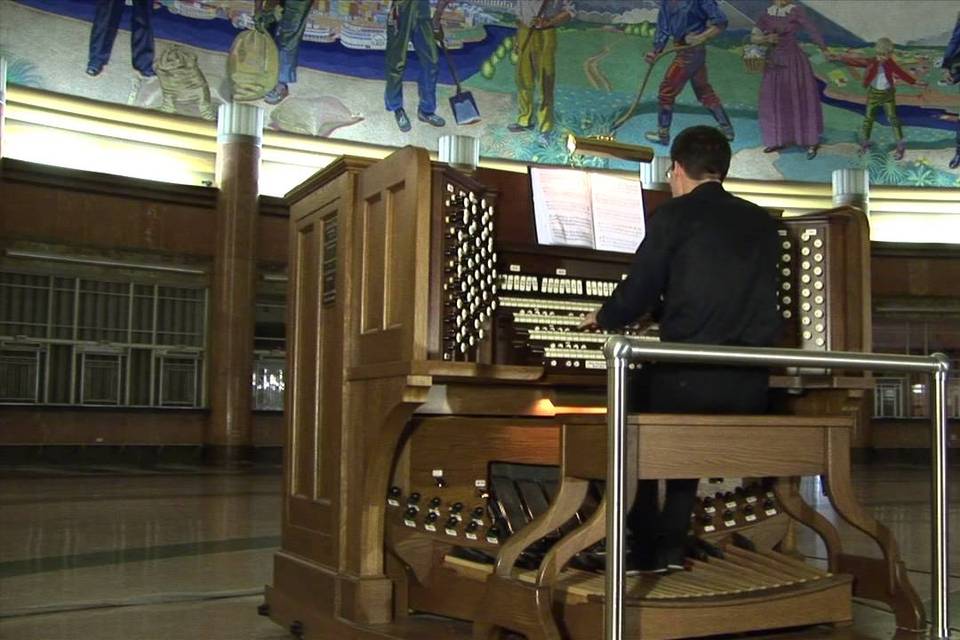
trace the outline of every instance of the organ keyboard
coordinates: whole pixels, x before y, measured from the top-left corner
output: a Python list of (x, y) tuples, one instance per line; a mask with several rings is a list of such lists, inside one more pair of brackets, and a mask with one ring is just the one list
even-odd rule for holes
[[(430, 161), (425, 151), (408, 147), (378, 163), (344, 157), (288, 195), (291, 211), (287, 428), (284, 473), (283, 538), (263, 612), (305, 638), (402, 637), (431, 637), (450, 624), (419, 620), (412, 611), (477, 622), (477, 639), (492, 623), (516, 630), (528, 615), (537, 615), (538, 626), (523, 629), (532, 640), (553, 623), (553, 593), (576, 615), (563, 621), (574, 640), (597, 637), (603, 553), (596, 526), (603, 513), (602, 495), (587, 480), (604, 475), (596, 468), (556, 470), (563, 456), (600, 450), (596, 439), (573, 439), (561, 447), (562, 414), (601, 414), (606, 392), (600, 350), (606, 334), (577, 331), (581, 316), (599, 305), (625, 274), (632, 256), (536, 245), (526, 176), (486, 170), (472, 178)], [(831, 620), (841, 621), (849, 603), (849, 573), (862, 578), (857, 584), (896, 584), (896, 590), (878, 596), (898, 606), (898, 623), (918, 625), (923, 612), (897, 568), (895, 547), (885, 549), (890, 562), (882, 566), (838, 552), (833, 533), (784, 481), (774, 488), (755, 484), (703, 497), (692, 516), (692, 530), (706, 543), (729, 551), (729, 562), (700, 558), (696, 577), (682, 575), (641, 587), (667, 601), (656, 613), (660, 631), (643, 630), (644, 637), (665, 637), (695, 607), (716, 613), (714, 596), (738, 611), (731, 631), (823, 621), (806, 605), (830, 606)], [(781, 309), (789, 329), (783, 343), (804, 348), (859, 350), (869, 349), (869, 258), (865, 217), (853, 208), (784, 219)], [(704, 476), (719, 475), (709, 464), (736, 461), (736, 476), (818, 473), (819, 466), (796, 467), (803, 451), (790, 438), (838, 413), (854, 431), (864, 386), (823, 372), (799, 372), (779, 378), (793, 392), (785, 408), (818, 416), (759, 416), (731, 431), (727, 416), (650, 417), (706, 429), (679, 449), (658, 440), (640, 468), (683, 468), (690, 449), (703, 454)], [(789, 550), (788, 523), (797, 521), (811, 525), (833, 548), (828, 573), (797, 567), (774, 549)], [(831, 490), (848, 491), (842, 472), (849, 441), (803, 440), (841, 471)], [(748, 578), (767, 563), (775, 575), (796, 577), (790, 585)], [(747, 586), (681, 602), (672, 596), (704, 594), (705, 584)], [(764, 601), (788, 610), (792, 601), (806, 604), (796, 616), (770, 617)], [(767, 422), (780, 424), (779, 439), (760, 441)], [(649, 192), (646, 212), (667, 196)], [(655, 330), (636, 327), (632, 332), (656, 340)], [(491, 621), (484, 612), (503, 610), (504, 618)], [(649, 607), (652, 598), (637, 600), (636, 606)], [(451, 637), (471, 637), (469, 628)]]
[[(542, 247), (537, 249), (504, 247), (500, 252), (500, 283), (499, 311), (495, 314), (494, 359), (499, 362), (543, 366), (549, 371), (581, 372), (586, 371), (602, 371), (606, 368), (602, 347), (610, 333), (602, 330), (586, 331), (578, 329), (583, 317), (600, 306), (625, 276), (631, 259), (629, 255), (569, 248)], [(629, 328), (622, 333), (643, 339), (658, 340), (655, 326), (642, 329)]]

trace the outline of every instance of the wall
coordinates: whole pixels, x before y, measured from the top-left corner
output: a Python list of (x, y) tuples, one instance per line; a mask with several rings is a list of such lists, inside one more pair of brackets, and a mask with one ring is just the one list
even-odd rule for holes
[[(213, 267), (216, 189), (154, 182), (39, 165), (4, 158), (0, 166), (0, 267), (28, 267), (31, 272), (64, 272), (94, 276), (108, 268), (114, 273), (139, 272), (141, 278), (163, 275), (163, 281), (209, 286)], [(210, 413), (204, 410), (0, 406), (0, 445), (112, 446), (135, 447), (163, 445), (200, 448)], [(287, 245), (287, 209), (281, 200), (262, 197), (258, 228), (258, 253), (261, 271), (276, 271), (285, 269)], [(277, 446), (282, 442), (283, 420), (280, 413), (255, 412), (253, 423), (252, 446)]]
[[(571, 0), (574, 17), (557, 28), (555, 107), (550, 130), (508, 131), (507, 126), (517, 121), (517, 48), (516, 16), (484, 0), (460, 0), (451, 4), (443, 19), (452, 62), (479, 107), (481, 122), (457, 126), (448, 101), (457, 92), (446, 63), (438, 62), (437, 111), (447, 122), (437, 129), (415, 118), (419, 60), (410, 56), (405, 74), (406, 108), (414, 124), (410, 132), (399, 131), (392, 113), (384, 109), (385, 47), (389, 18), (387, 0), (315, 3), (299, 53), (299, 63), (287, 97), (277, 104), (255, 101), (266, 108), (270, 129), (396, 147), (411, 144), (434, 149), (441, 134), (462, 133), (481, 138), (484, 156), (527, 162), (610, 166), (607, 160), (571, 158), (564, 144), (567, 131), (582, 135), (615, 134), (621, 141), (649, 144), (646, 133), (657, 129), (658, 88), (672, 57), (657, 62), (632, 117), (625, 118), (648, 67), (641, 56), (652, 49), (659, 4), (653, 0)], [(739, 178), (827, 182), (833, 169), (854, 166), (868, 168), (873, 184), (956, 187), (960, 173), (947, 167), (954, 154), (958, 88), (942, 83), (938, 60), (943, 55), (957, 17), (955, 2), (885, 2), (882, 12), (862, 0), (796, 0), (789, 21), (800, 26), (801, 49), (787, 68), (801, 71), (774, 78), (775, 62), (760, 72), (764, 57), (743, 61), (751, 31), (773, 6), (764, 0), (720, 0), (719, 5), (729, 22), (728, 30), (707, 45), (709, 77), (736, 131), (732, 176)], [(157, 43), (152, 65), (159, 75), (134, 71), (127, 32), (116, 38), (108, 65), (94, 78), (86, 74), (95, 3), (84, 0), (16, 0), (0, 3), (0, 50), (11, 61), (10, 86), (35, 87), (96, 100), (180, 113), (204, 123), (222, 102), (238, 98), (229, 79), (230, 48), (237, 36), (252, 25), (254, 0), (165, 0), (153, 3), (151, 30)], [(894, 137), (882, 116), (872, 132), (874, 146), (862, 152), (857, 143), (866, 100), (862, 71), (837, 57), (848, 54), (871, 57), (878, 33), (894, 39), (900, 66), (928, 86), (918, 88), (901, 79), (897, 90), (898, 112), (905, 125), (906, 156), (894, 158)], [(691, 124), (716, 123), (688, 86), (677, 95), (673, 132)], [(760, 95), (764, 83), (777, 84), (782, 92), (804, 94), (797, 110)], [(812, 124), (804, 134), (773, 134), (774, 122), (791, 123), (806, 119)], [(818, 145), (816, 157), (808, 159), (807, 147)], [(820, 50), (817, 33), (829, 48)], [(198, 158), (184, 153), (188, 163)]]

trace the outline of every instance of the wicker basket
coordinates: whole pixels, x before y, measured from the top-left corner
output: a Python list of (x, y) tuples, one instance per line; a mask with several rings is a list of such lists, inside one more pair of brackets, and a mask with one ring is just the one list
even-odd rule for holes
[(748, 73), (762, 73), (765, 67), (766, 59), (766, 48), (753, 44), (749, 44), (743, 47), (742, 60), (745, 68)]

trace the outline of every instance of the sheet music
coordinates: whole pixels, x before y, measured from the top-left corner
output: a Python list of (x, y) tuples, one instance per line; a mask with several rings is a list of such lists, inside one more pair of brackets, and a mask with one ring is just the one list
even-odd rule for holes
[(577, 170), (532, 168), (531, 173), (531, 181), (534, 203), (534, 210), (538, 240), (540, 244), (594, 247), (594, 229), (589, 179), (589, 174)]
[(595, 244), (594, 248), (600, 250), (634, 253), (645, 235), (644, 212), (642, 189), (640, 181), (617, 175), (590, 173)]

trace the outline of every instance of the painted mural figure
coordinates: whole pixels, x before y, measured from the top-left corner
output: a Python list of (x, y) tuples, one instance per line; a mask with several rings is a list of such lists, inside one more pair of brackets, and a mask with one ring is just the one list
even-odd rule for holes
[(826, 51), (826, 43), (802, 7), (789, 0), (774, 0), (766, 12), (758, 20), (752, 34), (752, 42), (769, 46), (759, 93), (759, 121), (765, 153), (772, 153), (792, 144), (806, 147), (808, 160), (816, 156), (824, 126), (818, 86), (809, 60), (798, 42), (798, 34), (804, 30), (822, 50)]
[[(952, 36), (944, 53), (943, 60), (944, 76), (946, 80), (952, 84), (956, 84), (960, 83), (960, 14), (958, 14), (956, 23), (953, 30)], [(956, 136), (956, 150), (954, 155), (949, 164), (949, 169), (957, 169), (960, 165), (960, 113), (958, 117)]]
[[(571, 0), (518, 0), (518, 27), (514, 43), (514, 50), (518, 55), (515, 79), (516, 83), (518, 112), (516, 121), (508, 125), (508, 131), (515, 132), (531, 130), (536, 126), (541, 134), (549, 133), (554, 127), (554, 98), (556, 75), (557, 26), (569, 20), (575, 15)], [(540, 87), (541, 102), (534, 118), (534, 94), (537, 83)]]
[[(86, 71), (87, 75), (94, 77), (99, 75), (109, 60), (125, 7), (125, 0), (97, 0), (95, 13), (90, 36), (88, 61)], [(131, 50), (133, 67), (144, 77), (154, 77), (154, 37), (151, 22), (153, 0), (133, 0), (131, 23)]]
[(868, 88), (865, 116), (860, 133), (860, 153), (866, 152), (871, 145), (870, 138), (877, 109), (882, 107), (893, 131), (896, 143), (893, 159), (902, 160), (905, 154), (905, 142), (900, 121), (896, 109), (895, 81), (897, 77), (911, 84), (925, 85), (900, 67), (893, 58), (894, 48), (893, 42), (888, 38), (879, 38), (875, 45), (875, 57), (871, 59), (849, 54), (838, 57), (841, 62), (850, 66), (865, 68), (863, 85)]
[(653, 50), (644, 57), (651, 65), (664, 50), (672, 37), (677, 47), (686, 47), (676, 53), (673, 61), (667, 70), (659, 89), (658, 98), (658, 129), (646, 133), (646, 139), (663, 145), (669, 145), (674, 102), (685, 85), (690, 82), (698, 101), (711, 112), (725, 136), (730, 140), (734, 139), (734, 130), (730, 120), (708, 79), (705, 42), (721, 33), (728, 24), (727, 16), (719, 9), (717, 0), (660, 0), (660, 5)]
[(435, 127), (445, 127), (445, 120), (436, 113), (436, 88), (438, 72), (439, 52), (436, 39), (442, 37), (441, 22), (442, 14), (450, 0), (438, 0), (435, 12), (431, 20), (429, 0), (391, 0), (388, 16), (386, 58), (386, 83), (384, 96), (385, 108), (393, 112), (399, 129), (404, 133), (410, 130), (411, 122), (403, 106), (402, 83), (407, 60), (407, 44), (412, 40), (421, 70), (417, 79), (419, 101), (417, 116), (419, 120)]
[[(279, 57), (279, 72), (277, 85), (264, 96), (264, 101), (270, 104), (278, 104), (289, 95), (289, 84), (296, 82), (300, 48), (310, 12), (313, 7), (313, 0), (283, 0), (281, 17), (275, 27), (275, 36)], [(268, 24), (273, 14), (272, 8), (277, 4), (268, 0), (264, 7), (264, 0), (257, 0), (256, 12), (259, 28), (268, 31), (273, 25)]]

